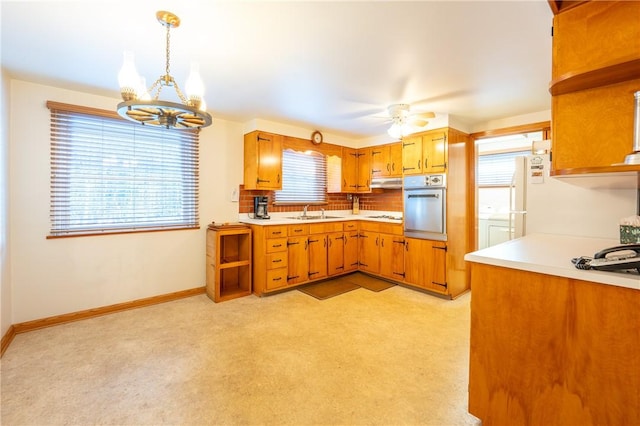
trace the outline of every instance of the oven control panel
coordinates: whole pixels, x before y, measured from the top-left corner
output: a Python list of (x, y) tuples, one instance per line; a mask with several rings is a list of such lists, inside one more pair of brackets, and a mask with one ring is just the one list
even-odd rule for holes
[(417, 175), (405, 176), (403, 185), (404, 189), (408, 189), (431, 188), (446, 188), (446, 174), (427, 174), (425, 175)]

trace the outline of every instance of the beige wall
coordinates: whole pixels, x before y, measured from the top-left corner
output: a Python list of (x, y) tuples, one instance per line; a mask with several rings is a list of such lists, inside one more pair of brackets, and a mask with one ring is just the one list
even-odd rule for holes
[(8, 201), (9, 197), (9, 162), (8, 158), (9, 140), (9, 108), (8, 108), (10, 96), (9, 89), (9, 80), (6, 74), (0, 68), (0, 188), (0, 335), (4, 336), (12, 323), (12, 305), (10, 256), (9, 243), (10, 239), (9, 230), (9, 220), (8, 213), (9, 205)]
[[(49, 110), (45, 107), (48, 100), (113, 110), (119, 100), (20, 81), (11, 80), (10, 192), (11, 282), (12, 324), (198, 287), (205, 286), (205, 229), (211, 221), (237, 221), (238, 205), (231, 201), (231, 191), (241, 183), (243, 172), (243, 129), (242, 124), (214, 119), (213, 125), (200, 133), (200, 230), (177, 231), (54, 239), (46, 239), (49, 227)], [(6, 295), (3, 284), (3, 306)]]

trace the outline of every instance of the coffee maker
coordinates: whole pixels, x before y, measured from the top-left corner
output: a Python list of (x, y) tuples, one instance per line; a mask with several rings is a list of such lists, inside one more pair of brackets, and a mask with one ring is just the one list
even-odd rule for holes
[(254, 199), (254, 219), (270, 219), (267, 209), (268, 205), (268, 196), (255, 196)]

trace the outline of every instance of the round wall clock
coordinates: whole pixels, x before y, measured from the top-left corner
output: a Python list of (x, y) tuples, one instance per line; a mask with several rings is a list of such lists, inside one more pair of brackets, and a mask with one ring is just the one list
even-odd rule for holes
[(318, 131), (314, 131), (312, 134), (311, 140), (313, 144), (319, 145), (320, 144), (323, 142), (323, 137), (322, 133)]

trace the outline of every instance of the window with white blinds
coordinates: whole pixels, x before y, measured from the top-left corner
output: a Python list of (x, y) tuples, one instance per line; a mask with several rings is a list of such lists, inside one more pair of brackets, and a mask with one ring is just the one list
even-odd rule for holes
[(515, 169), (515, 157), (530, 154), (530, 150), (520, 151), (486, 154), (478, 156), (477, 183), (478, 187), (501, 186), (507, 186), (511, 185), (512, 180)]
[(301, 152), (288, 149), (283, 151), (282, 166), (282, 190), (275, 192), (275, 202), (281, 204), (289, 203), (292, 204), (301, 204), (324, 203), (326, 199), (327, 168), (325, 155), (314, 151)]
[(47, 105), (51, 112), (51, 237), (173, 229), (195, 228), (199, 226), (198, 207), (199, 163), (199, 137), (196, 131), (177, 131), (154, 127), (147, 127), (121, 119), (115, 113), (48, 101)]

